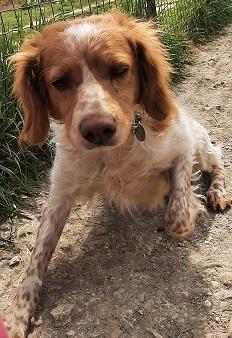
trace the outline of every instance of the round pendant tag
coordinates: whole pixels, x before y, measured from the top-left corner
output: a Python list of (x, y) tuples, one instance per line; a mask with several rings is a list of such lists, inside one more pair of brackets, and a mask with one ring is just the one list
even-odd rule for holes
[(135, 129), (134, 132), (134, 133), (136, 137), (139, 141), (144, 141), (145, 139), (145, 131), (144, 127), (140, 124), (138, 124)]

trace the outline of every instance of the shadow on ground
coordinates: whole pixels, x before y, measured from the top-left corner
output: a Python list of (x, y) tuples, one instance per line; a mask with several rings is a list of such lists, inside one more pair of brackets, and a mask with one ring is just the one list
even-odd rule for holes
[[(146, 338), (159, 337), (158, 334), (165, 338), (199, 338), (203, 337), (205, 323), (208, 319), (207, 301), (209, 297), (208, 287), (201, 274), (201, 270), (191, 258), (193, 252), (197, 250), (199, 244), (207, 238), (210, 222), (209, 218), (200, 218), (196, 233), (187, 241), (178, 241), (168, 238), (161, 228), (164, 223), (164, 213), (138, 215), (133, 218), (121, 216), (100, 201), (96, 201), (91, 209), (99, 211), (97, 217), (91, 214), (89, 207), (83, 206), (76, 214), (80, 215), (78, 219), (72, 218), (64, 236), (64, 242), (60, 248), (61, 252), (55, 258), (46, 279), (38, 313), (45, 319), (47, 336), (63, 338), (68, 334), (78, 337), (90, 338), (95, 337), (103, 338), (130, 337)], [(78, 224), (84, 226), (86, 236), (81, 243), (77, 229)], [(39, 338), (39, 326), (35, 331)], [(66, 235), (70, 242), (65, 241)]]

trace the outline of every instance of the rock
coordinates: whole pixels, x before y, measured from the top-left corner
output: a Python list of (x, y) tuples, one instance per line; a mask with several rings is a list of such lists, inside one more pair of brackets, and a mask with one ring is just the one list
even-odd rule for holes
[(152, 334), (152, 337), (157, 338), (165, 338), (158, 333), (158, 332), (153, 329), (149, 328), (147, 328), (146, 331)]
[(208, 63), (209, 66), (213, 67), (216, 63), (215, 58), (214, 60), (213, 58), (209, 60)]
[(66, 334), (67, 337), (74, 337), (75, 335), (75, 331), (73, 330), (69, 330)]
[(215, 89), (225, 84), (225, 82), (223, 81), (216, 81), (211, 88), (211, 89)]
[(28, 236), (26, 235), (31, 235), (35, 232), (34, 231), (31, 225), (30, 224), (26, 224), (20, 228), (18, 233), (18, 237), (21, 238)]
[(123, 334), (123, 331), (118, 327), (112, 327), (111, 330), (111, 335), (110, 333), (109, 338), (121, 338)]
[(206, 300), (205, 299), (204, 304), (206, 307), (211, 308), (212, 307), (212, 303), (208, 300)]
[(142, 293), (138, 295), (138, 299), (140, 302), (144, 302), (146, 294), (147, 293), (143, 292)]
[(211, 281), (211, 285), (215, 288), (218, 288), (220, 285), (220, 283), (216, 281), (212, 280), (214, 281)]
[(69, 303), (61, 303), (63, 304), (59, 304), (53, 309), (52, 309), (50, 313), (54, 318), (56, 320), (62, 319), (62, 317), (69, 316), (74, 307), (74, 305)]
[(34, 325), (38, 327), (39, 326), (43, 324), (43, 321), (40, 317), (38, 320), (34, 322)]
[(212, 110), (214, 108), (211, 106), (206, 106), (205, 109), (207, 111)]
[(217, 324), (220, 320), (220, 317), (216, 316), (218, 317), (215, 317), (215, 321)]
[(214, 293), (213, 296), (215, 299), (223, 301), (230, 299), (231, 299), (232, 295), (232, 290), (219, 290), (219, 291)]
[(10, 260), (9, 265), (10, 267), (14, 267), (18, 265), (19, 264), (21, 260), (20, 256), (17, 255), (15, 256)]
[(123, 318), (121, 318), (120, 323), (121, 326), (126, 330), (130, 331), (133, 327), (133, 323), (129, 322), (127, 319)]
[(27, 247), (29, 251), (32, 251), (34, 247), (35, 246), (31, 243), (27, 243)]
[(225, 286), (229, 286), (228, 287), (232, 286), (232, 272), (226, 272), (224, 273), (220, 276), (221, 283), (222, 282)]
[(138, 313), (141, 315), (145, 314), (144, 313), (143, 309), (138, 309)]

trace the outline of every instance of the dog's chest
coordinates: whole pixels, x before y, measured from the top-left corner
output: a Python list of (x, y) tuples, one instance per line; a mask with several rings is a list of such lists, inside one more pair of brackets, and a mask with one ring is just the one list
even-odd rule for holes
[(154, 168), (154, 167), (151, 157), (146, 154), (140, 155), (131, 153), (128, 155), (125, 151), (125, 154), (119, 152), (105, 156), (99, 156), (96, 158), (87, 160), (87, 166), (88, 170), (85, 170), (85, 174), (80, 181), (85, 182), (82, 186), (84, 196), (85, 195), (91, 195), (95, 193), (100, 193), (110, 202), (114, 203), (119, 209), (132, 211), (134, 209), (153, 209), (162, 203), (163, 197), (169, 192), (169, 180), (168, 173)]

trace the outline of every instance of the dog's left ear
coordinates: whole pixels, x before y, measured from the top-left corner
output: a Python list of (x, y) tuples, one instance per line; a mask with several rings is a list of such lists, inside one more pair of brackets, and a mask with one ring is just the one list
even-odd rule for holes
[(130, 35), (131, 35), (130, 44), (132, 44), (138, 69), (139, 87), (138, 92), (137, 103), (141, 104), (149, 115), (154, 119), (161, 123), (170, 118), (170, 117), (175, 110), (169, 83), (170, 79), (170, 73), (173, 71), (167, 59), (167, 53), (159, 40), (155, 34), (154, 25), (152, 22), (138, 22), (130, 20), (130, 24), (132, 25)]

